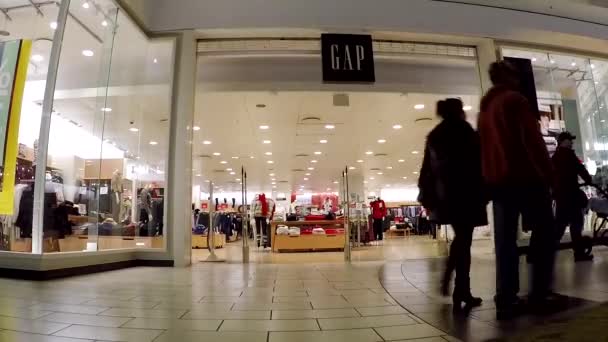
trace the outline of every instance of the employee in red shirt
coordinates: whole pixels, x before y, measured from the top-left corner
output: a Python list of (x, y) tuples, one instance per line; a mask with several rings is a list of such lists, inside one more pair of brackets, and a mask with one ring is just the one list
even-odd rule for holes
[(387, 213), (387, 209), (385, 203), (379, 196), (376, 200), (370, 203), (371, 210), (372, 212), (373, 228), (375, 240), (382, 241), (383, 239), (383, 224), (384, 218)]

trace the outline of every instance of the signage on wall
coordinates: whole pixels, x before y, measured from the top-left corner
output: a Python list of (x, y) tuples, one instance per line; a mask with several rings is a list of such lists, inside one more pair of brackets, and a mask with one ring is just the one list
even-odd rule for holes
[(14, 191), (17, 157), (19, 150), (18, 137), (22, 102), (31, 48), (31, 40), (18, 40), (14, 41), (0, 42), (0, 215), (12, 215), (14, 211)]
[(375, 82), (374, 56), (371, 35), (335, 34), (322, 34), (321, 39), (321, 47), (323, 74), (323, 81), (330, 83), (371, 83)]

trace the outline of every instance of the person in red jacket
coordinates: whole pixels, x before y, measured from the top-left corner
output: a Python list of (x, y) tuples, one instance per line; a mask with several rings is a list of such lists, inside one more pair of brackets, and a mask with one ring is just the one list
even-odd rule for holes
[(370, 203), (371, 210), (372, 212), (373, 228), (375, 240), (379, 241), (383, 241), (383, 224), (384, 218), (387, 213), (387, 209), (385, 203), (379, 196), (376, 200)]

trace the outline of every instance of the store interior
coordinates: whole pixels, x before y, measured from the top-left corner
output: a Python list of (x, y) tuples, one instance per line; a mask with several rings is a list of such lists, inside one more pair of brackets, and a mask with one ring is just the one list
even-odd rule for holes
[[(45, 194), (42, 229), (43, 233), (42, 253), (93, 251), (128, 248), (164, 248), (164, 200), (168, 147), (169, 122), (174, 43), (172, 39), (152, 41), (147, 38), (134, 22), (111, 1), (71, 1), (62, 44), (50, 125), (47, 162), (44, 182)], [(42, 123), (42, 107), (53, 40), (58, 26), (58, 6), (55, 2), (0, 1), (0, 27), (5, 33), (0, 40), (32, 39), (33, 45), (29, 63), (20, 120), (14, 209), (12, 215), (2, 215), (2, 250), (17, 252), (31, 252), (35, 222), (33, 201), (37, 156)]]
[[(404, 54), (403, 58), (377, 61), (378, 83), (367, 86), (320, 85), (306, 67), (316, 59), (273, 57), (266, 61), (253, 57), (199, 57), (199, 80), (196, 100), (193, 153), (193, 262), (208, 258), (208, 226), (215, 230), (215, 253), (222, 259), (232, 262), (242, 262), (242, 239), (247, 237), (250, 248), (250, 260), (257, 262), (340, 262), (344, 260), (345, 234), (345, 181), (349, 186), (352, 260), (396, 260), (442, 256), (447, 252), (445, 229), (435, 229), (416, 200), (418, 194), (417, 183), (426, 136), (438, 122), (435, 113), (436, 102), (449, 96), (463, 99), (468, 120), (475, 125), (480, 95), (478, 74), (475, 60), (445, 56), (421, 56)], [(374, 232), (371, 205), (381, 199), (386, 208), (382, 216), (382, 241)], [(489, 253), (490, 237), (488, 227), (481, 227), (475, 235), (475, 253)], [(305, 64), (300, 71), (278, 72), (299, 61)], [(267, 199), (268, 213), (262, 214), (260, 195)], [(243, 238), (243, 229), (248, 223), (252, 234)], [(267, 70), (251, 73), (253, 67)], [(248, 195), (243, 206), (243, 189)]]

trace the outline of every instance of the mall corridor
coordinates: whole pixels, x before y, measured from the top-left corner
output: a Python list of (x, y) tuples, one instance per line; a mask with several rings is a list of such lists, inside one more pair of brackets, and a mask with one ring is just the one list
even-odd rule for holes
[[(493, 262), (490, 257), (475, 256), (473, 271), (473, 292), (484, 297), (484, 305), (467, 316), (453, 314), (449, 300), (438, 297), (436, 289), (442, 266), (442, 258), (383, 263), (379, 262), (294, 264), (266, 264), (198, 263), (189, 268), (134, 268), (44, 282), (1, 279), (0, 286), (3, 290), (0, 301), (0, 341), (42, 341), (65, 342), (90, 341), (134, 341), (277, 342), (290, 341), (340, 342), (411, 341), (421, 342), (518, 340), (529, 341), (520, 334), (535, 334), (535, 328), (550, 329), (552, 320), (571, 319), (575, 313), (594, 308), (608, 301), (608, 249), (597, 248), (595, 262), (573, 265), (569, 251), (560, 255), (556, 290), (569, 298), (563, 312), (544, 316), (525, 316), (518, 320), (499, 323), (495, 321), (492, 299), (494, 283)], [(551, 341), (563, 340), (554, 335)]]

